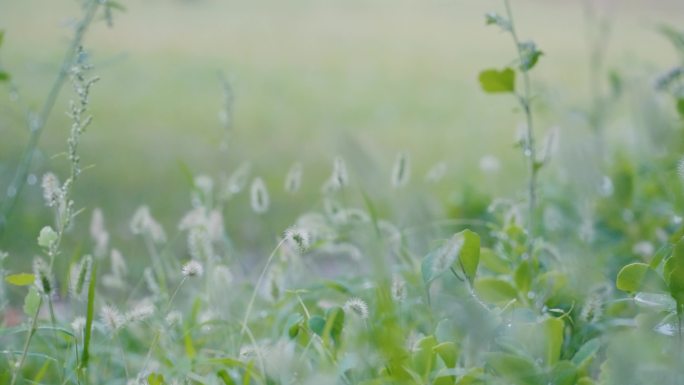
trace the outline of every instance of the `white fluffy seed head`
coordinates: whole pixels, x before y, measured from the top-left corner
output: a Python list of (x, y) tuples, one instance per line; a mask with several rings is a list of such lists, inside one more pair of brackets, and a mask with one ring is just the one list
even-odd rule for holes
[(59, 180), (55, 174), (49, 172), (44, 174), (42, 178), (42, 183), (43, 195), (45, 202), (48, 207), (52, 207), (56, 205), (59, 201), (61, 199), (62, 193)]
[(266, 186), (262, 178), (256, 177), (253, 181), (251, 187), (250, 195), (250, 199), (251, 207), (254, 212), (258, 214), (263, 214), (267, 212), (270, 204), (268, 190), (267, 192)]
[(126, 318), (122, 315), (118, 309), (112, 305), (106, 305), (101, 308), (100, 312), (100, 316), (103, 323), (112, 334), (114, 334), (123, 327), (124, 327), (126, 322)]
[(406, 282), (404, 279), (397, 275), (392, 279), (391, 293), (392, 297), (395, 301), (400, 302), (404, 301), (407, 297)]
[(166, 239), (166, 234), (161, 226), (152, 216), (148, 207), (143, 205), (138, 208), (131, 219), (129, 226), (132, 233), (137, 235), (146, 234), (156, 243), (163, 243)]
[(309, 232), (305, 229), (298, 227), (290, 227), (285, 231), (284, 236), (287, 243), (302, 252), (306, 251), (310, 247), (310, 243), (311, 237)]
[(303, 172), (303, 168), (302, 163), (297, 162), (292, 165), (287, 174), (285, 182), (285, 191), (292, 194), (298, 191), (301, 187)]
[(203, 275), (203, 267), (198, 261), (194, 260), (191, 260), (185, 264), (182, 268), (182, 272), (183, 276), (188, 277), (193, 277), (197, 276), (198, 277)]
[(143, 300), (134, 306), (126, 315), (126, 320), (129, 322), (140, 322), (146, 320), (154, 315), (155, 308), (152, 302), (148, 300)]
[(391, 183), (394, 188), (399, 188), (405, 186), (408, 182), (410, 178), (410, 160), (409, 156), (405, 153), (398, 154), (393, 167), (392, 174)]
[(52, 295), (54, 291), (54, 280), (50, 271), (47, 263), (40, 257), (36, 257), (33, 262), (33, 270), (35, 278), (35, 283), (36, 287), (41, 294), (48, 296)]
[(188, 232), (188, 249), (192, 258), (199, 260), (207, 260), (213, 257), (213, 247), (207, 230), (203, 227), (195, 227)]
[(357, 297), (355, 297), (346, 301), (344, 305), (344, 310), (349, 313), (355, 314), (358, 317), (362, 319), (368, 319), (369, 313), (368, 306), (365, 301)]

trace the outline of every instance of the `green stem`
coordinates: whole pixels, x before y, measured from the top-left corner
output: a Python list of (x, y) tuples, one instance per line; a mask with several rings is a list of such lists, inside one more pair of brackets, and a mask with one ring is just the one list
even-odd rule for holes
[[(528, 70), (521, 70), (523, 78), (523, 94), (518, 96), (518, 101), (524, 112), (526, 120), (525, 143), (523, 150), (527, 160), (528, 174), (528, 210), (527, 231), (528, 235), (527, 244), (527, 255), (531, 257), (534, 238), (535, 220), (535, 214), (537, 198), (537, 180), (539, 168), (537, 162), (535, 138), (533, 124), (533, 117), (531, 111), (531, 88)], [(507, 14), (510, 24), (510, 30), (521, 65), (524, 61), (523, 52), (522, 52), (519, 39), (515, 28), (511, 8), (508, 0), (504, 0)]]
[(27, 174), (37, 147), (40, 136), (44, 129), (47, 120), (55, 104), (61, 89), (67, 77), (69, 69), (73, 61), (79, 46), (81, 46), (85, 33), (95, 17), (98, 8), (100, 4), (100, 0), (90, 0), (85, 11), (83, 18), (78, 25), (73, 39), (66, 52), (57, 76), (50, 90), (39, 115), (29, 120), (30, 137), (26, 147), (22, 154), (21, 159), (9, 186), (7, 195), (0, 208), (0, 234), (4, 231), (7, 226), (8, 216), (14, 208), (26, 181)]
[(19, 374), (25, 362), (33, 335), (34, 335), (37, 327), (37, 322), (40, 309), (42, 305), (42, 295), (39, 301), (38, 306), (33, 316), (31, 321), (31, 325), (25, 341), (22, 353), (20, 360), (17, 364), (11, 379), (10, 385), (15, 385)]

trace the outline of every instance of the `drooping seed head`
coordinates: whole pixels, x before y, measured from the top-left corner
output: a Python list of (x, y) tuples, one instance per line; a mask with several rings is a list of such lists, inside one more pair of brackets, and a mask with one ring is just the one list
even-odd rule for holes
[(198, 277), (203, 275), (203, 267), (198, 261), (194, 260), (191, 260), (185, 264), (182, 268), (182, 272), (183, 276), (188, 277)]
[(125, 326), (126, 319), (115, 306), (111, 305), (106, 305), (101, 308), (100, 312), (100, 316), (103, 323), (107, 328), (111, 334), (115, 334), (119, 330)]
[(351, 313), (362, 319), (368, 319), (369, 313), (368, 306), (365, 301), (357, 297), (353, 297), (345, 302), (344, 307), (345, 312)]
[(90, 255), (86, 255), (78, 265), (72, 266), (70, 278), (70, 289), (71, 293), (74, 298), (80, 298), (84, 292), (84, 288), (88, 286), (90, 278), (92, 266), (92, 258)]
[(44, 295), (48, 296), (52, 295), (54, 288), (53, 279), (47, 263), (40, 257), (36, 257), (33, 262), (33, 270), (35, 278), (35, 284), (39, 292)]
[(285, 240), (291, 245), (297, 248), (301, 252), (306, 251), (310, 246), (310, 233), (306, 229), (297, 227), (290, 227), (285, 231), (284, 236)]

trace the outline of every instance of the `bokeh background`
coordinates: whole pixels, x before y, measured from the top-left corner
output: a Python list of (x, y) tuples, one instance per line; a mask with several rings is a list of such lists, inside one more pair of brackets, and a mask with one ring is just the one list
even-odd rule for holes
[[(484, 24), (485, 11), (504, 11), (500, 2), (477, 0), (274, 0), (220, 1), (122, 0), (125, 12), (115, 13), (111, 29), (102, 19), (93, 25), (84, 43), (101, 81), (92, 89), (93, 124), (84, 136), (81, 151), (84, 165), (92, 165), (78, 182), (74, 200), (87, 211), (76, 226), (86, 227), (91, 208), (102, 207), (116, 243), (131, 237), (125, 226), (136, 207), (145, 203), (167, 228), (172, 229), (189, 206), (190, 174), (209, 174), (218, 180), (249, 160), (254, 174), (265, 177), (274, 203), (268, 220), (250, 215), (247, 196), (235, 200), (226, 217), (234, 237), (257, 243), (261, 227), (283, 228), (305, 209), (320, 203), (320, 187), (329, 173), (334, 155), (347, 158), (353, 178), (362, 181), (371, 194), (389, 189), (389, 169), (399, 150), (412, 155), (413, 184), (420, 184), (426, 171), (439, 160), (448, 163), (448, 176), (431, 190), (445, 205), (456, 204), (469, 193), (516, 197), (523, 190), (524, 169), (518, 149), (513, 146), (522, 117), (512, 97), (486, 95), (478, 88), (477, 75), (481, 69), (511, 65), (515, 54), (508, 36)], [(676, 53), (656, 30), (659, 24), (683, 25), (684, 3), (676, 0), (624, 1), (579, 1), (514, 0), (513, 7), (521, 39), (533, 38), (545, 54), (532, 75), (537, 95), (538, 133), (541, 139), (550, 127), (559, 127), (562, 154), (544, 179), (585, 171), (579, 163), (592, 135), (581, 112), (591, 108), (593, 83), (608, 93), (608, 73), (618, 74), (623, 85), (636, 91), (615, 106), (614, 118), (609, 121), (611, 142), (640, 148), (651, 127), (640, 123), (645, 101), (651, 102), (653, 78), (677, 62)], [(29, 136), (22, 105), (38, 110), (55, 76), (80, 11), (78, 1), (0, 0), (0, 27), (6, 31), (0, 63), (10, 73), (19, 93), (0, 87), (0, 192), (4, 193)], [(39, 184), (28, 185), (0, 241), (0, 248), (29, 260), (38, 249), (34, 240), (40, 228), (50, 221), (50, 212), (42, 205)], [(53, 170), (64, 175), (66, 159), (54, 155), (64, 152), (70, 122), (64, 114), (71, 92), (67, 84), (47, 124), (30, 173), (38, 177)], [(586, 11), (609, 23), (604, 66), (592, 73), (590, 55), (591, 31), (596, 29)], [(229, 80), (235, 94), (232, 130), (227, 148), (219, 147), (225, 133), (219, 118), (223, 98), (220, 73)], [(294, 198), (283, 193), (285, 174), (294, 161), (304, 162), (304, 189)], [(479, 163), (487, 155), (494, 155), (502, 165), (498, 171), (483, 171)], [(394, 203), (415, 211), (426, 209), (408, 198)]]

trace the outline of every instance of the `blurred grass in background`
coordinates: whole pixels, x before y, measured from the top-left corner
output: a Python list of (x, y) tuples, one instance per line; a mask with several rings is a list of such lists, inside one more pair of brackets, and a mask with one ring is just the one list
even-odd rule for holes
[[(260, 240), (254, 229), (267, 223), (274, 231), (288, 225), (301, 212), (319, 201), (319, 189), (336, 154), (348, 157), (353, 177), (368, 180), (369, 193), (388, 188), (391, 163), (399, 150), (412, 154), (414, 183), (420, 183), (426, 170), (438, 160), (448, 161), (449, 177), (434, 190), (445, 201), (454, 200), (465, 186), (494, 195), (515, 196), (522, 189), (524, 168), (513, 142), (521, 117), (512, 98), (486, 96), (478, 89), (477, 74), (483, 68), (504, 66), (513, 53), (510, 42), (494, 29), (484, 27), (484, 12), (499, 7), (499, 2), (475, 0), (435, 1), (382, 0), (362, 1), (167, 1), (122, 1), (127, 12), (115, 15), (113, 29), (96, 22), (85, 43), (101, 80), (92, 91), (93, 124), (82, 140), (83, 165), (93, 165), (78, 182), (74, 200), (88, 210), (101, 206), (116, 240), (129, 235), (124, 226), (136, 207), (145, 202), (169, 229), (187, 209), (190, 184), (184, 170), (216, 176), (233, 171), (243, 160), (252, 161), (254, 174), (264, 175), (275, 203), (268, 219), (253, 217), (244, 196), (228, 208), (229, 229), (237, 239)], [(591, 99), (583, 1), (523, 1), (514, 1), (521, 38), (533, 36), (545, 55), (535, 72), (534, 81), (541, 95), (539, 135), (552, 125), (559, 125), (565, 153), (577, 154), (589, 140), (588, 126), (574, 115), (556, 111), (586, 109)], [(0, 60), (20, 89), (20, 101), (37, 110), (53, 80), (79, 10), (76, 1), (0, 0), (0, 28), (7, 30)], [(606, 68), (616, 70), (634, 88), (648, 90), (656, 73), (675, 63), (675, 54), (654, 28), (658, 23), (683, 24), (684, 3), (677, 1), (594, 1), (596, 8), (611, 15), (611, 33)], [(30, 260), (37, 232), (49, 219), (37, 183), (27, 188), (0, 242), (0, 247)], [(0, 191), (4, 193), (29, 135), (22, 113), (5, 86), (0, 93)], [(67, 162), (53, 156), (64, 151), (69, 122), (63, 114), (71, 91), (66, 86), (45, 129), (31, 172), (38, 177), (48, 170), (63, 170)], [(218, 116), (221, 106), (220, 72), (230, 79), (235, 92), (234, 131), (227, 153), (219, 151), (223, 131)], [(636, 124), (640, 100), (622, 100), (620, 107), (626, 117), (611, 121), (611, 135), (623, 143), (639, 143), (639, 132), (649, 129)], [(304, 190), (296, 199), (283, 194), (283, 180), (289, 166), (298, 159), (305, 163)], [(483, 175), (478, 166), (481, 157), (494, 153), (504, 165), (497, 176)], [(547, 171), (541, 178), (556, 177)]]

